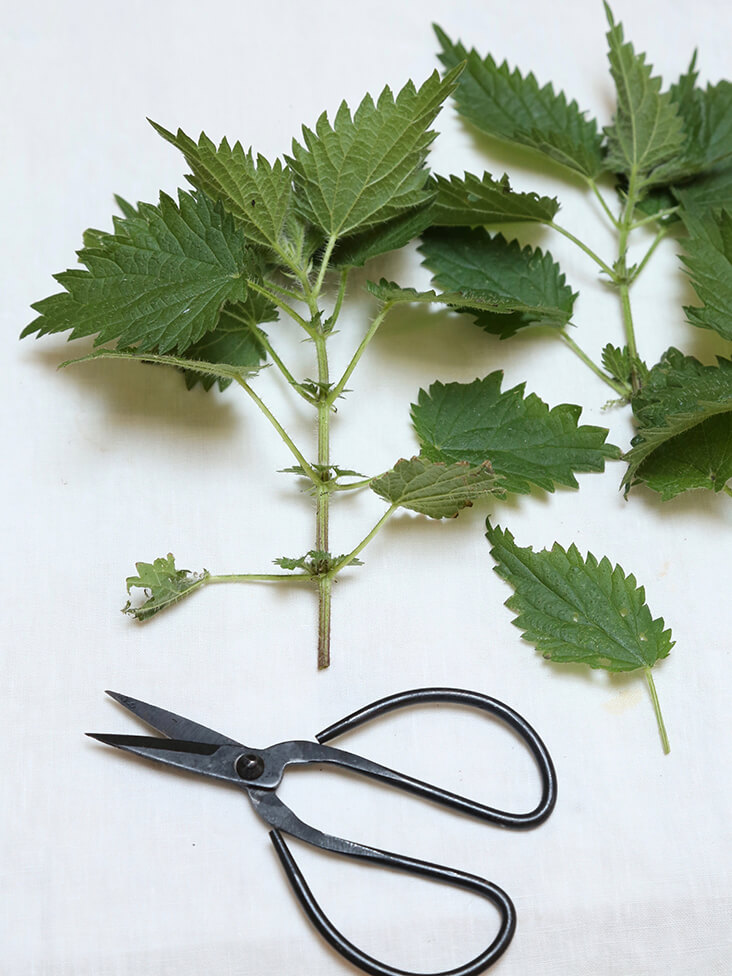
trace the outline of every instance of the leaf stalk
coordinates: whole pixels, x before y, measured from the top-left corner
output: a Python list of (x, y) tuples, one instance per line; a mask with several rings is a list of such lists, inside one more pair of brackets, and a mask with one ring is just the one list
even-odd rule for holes
[(658, 697), (652, 673), (651, 668), (646, 668), (645, 673), (656, 717), (664, 754), (670, 754), (670, 745), (662, 714)]

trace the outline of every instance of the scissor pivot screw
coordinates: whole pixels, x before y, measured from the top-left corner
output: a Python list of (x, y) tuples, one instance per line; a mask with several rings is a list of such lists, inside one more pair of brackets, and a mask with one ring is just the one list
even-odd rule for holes
[(253, 754), (243, 754), (236, 759), (235, 768), (236, 772), (242, 779), (251, 781), (260, 777), (264, 770), (264, 762), (261, 756)]

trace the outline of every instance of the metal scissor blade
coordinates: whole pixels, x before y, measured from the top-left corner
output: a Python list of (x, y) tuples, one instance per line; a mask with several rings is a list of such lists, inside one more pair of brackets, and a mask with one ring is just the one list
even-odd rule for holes
[(157, 762), (180, 769), (240, 784), (241, 780), (235, 773), (235, 761), (240, 756), (243, 747), (235, 743), (205, 743), (197, 741), (118, 734), (109, 734), (87, 733), (88, 736), (103, 743)]
[(107, 690), (108, 695), (151, 727), (162, 734), (174, 739), (220, 745), (224, 743), (240, 745), (237, 741), (179, 715), (150, 704), (122, 694)]

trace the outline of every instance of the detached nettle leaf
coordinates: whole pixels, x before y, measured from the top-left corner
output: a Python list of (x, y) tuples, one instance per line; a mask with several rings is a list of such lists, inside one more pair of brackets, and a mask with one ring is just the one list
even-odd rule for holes
[(534, 394), (524, 395), (524, 383), (501, 393), (502, 371), (497, 371), (470, 383), (433, 384), (428, 391), (420, 390), (417, 404), (412, 404), (412, 420), (421, 444), (421, 455), (429, 460), (450, 463), (462, 461), (475, 466), (489, 460), (502, 488), (509, 492), (528, 493), (534, 485), (552, 493), (557, 484), (576, 488), (575, 472), (604, 470), (605, 460), (618, 458), (621, 454), (617, 447), (605, 443), (608, 433), (605, 428), (578, 425), (581, 407), (564, 403), (552, 409)]
[(220, 200), (223, 207), (241, 223), (248, 237), (254, 242), (265, 247), (279, 250), (294, 230), (289, 225), (293, 219), (292, 198), (292, 175), (279, 159), (272, 165), (260, 154), (255, 159), (251, 150), (245, 151), (238, 141), (232, 147), (225, 138), (218, 147), (202, 132), (197, 143), (180, 129), (175, 135), (156, 123), (151, 122), (156, 131), (166, 140), (181, 151), (192, 171), (189, 181), (214, 200)]
[(247, 271), (250, 261), (244, 237), (230, 216), (201, 193), (192, 195), (179, 191), (178, 203), (163, 193), (158, 206), (142, 203), (123, 218), (115, 218), (114, 234), (95, 232), (94, 245), (77, 252), (87, 270), (70, 270), (54, 277), (67, 290), (36, 303), (33, 308), (40, 313), (21, 335), (70, 332), (70, 339), (96, 335), (95, 345), (116, 341), (120, 347), (134, 346), (138, 351), (183, 352), (216, 326), (224, 303), (243, 301), (247, 295)]
[(486, 171), (481, 178), (466, 172), (464, 178), (435, 176), (432, 181), (437, 193), (432, 209), (432, 225), (437, 226), (463, 226), (472, 227), (519, 222), (534, 222), (551, 223), (560, 206), (557, 199), (539, 195), (533, 192), (521, 192), (512, 190), (506, 173), (497, 181)]
[(146, 620), (187, 596), (206, 582), (210, 574), (205, 569), (200, 573), (193, 573), (188, 570), (176, 569), (174, 555), (169, 554), (165, 557), (156, 558), (152, 564), (141, 562), (135, 563), (138, 575), (129, 577), (126, 581), (128, 594), (135, 588), (143, 589), (146, 599), (141, 605), (134, 606), (129, 600), (122, 612), (132, 615), (141, 622)]
[(703, 307), (685, 307), (688, 321), (693, 325), (715, 331), (728, 340), (732, 340), (732, 213), (724, 210), (716, 213), (711, 212), (702, 217), (687, 215), (685, 221), (689, 236), (682, 241), (686, 253), (682, 258), (697, 294), (703, 303)]
[(646, 63), (644, 54), (636, 55), (632, 44), (624, 41), (623, 26), (615, 23), (609, 7), (605, 4), (610, 29), (607, 33), (610, 67), (617, 92), (617, 110), (613, 124), (605, 130), (608, 142), (607, 166), (637, 181), (644, 186), (667, 182), (672, 169), (665, 170), (663, 164), (677, 157), (686, 140), (678, 108), (669, 92), (661, 93), (661, 78), (652, 76), (652, 66)]
[(487, 522), (487, 537), (492, 546), (491, 553), (497, 564), (494, 570), (513, 587), (515, 592), (504, 604), (516, 614), (514, 622), (523, 632), (524, 639), (534, 644), (544, 658), (555, 663), (583, 664), (613, 672), (625, 672), (643, 669), (650, 687), (665, 753), (670, 750), (656, 695), (651, 670), (657, 661), (667, 657), (674, 644), (662, 618), (654, 619), (645, 601), (645, 592), (633, 575), (627, 575), (620, 566), (613, 566), (605, 556), (600, 561), (590, 552), (583, 558), (574, 544), (566, 551), (556, 542), (551, 549), (538, 552), (517, 546), (511, 533)]
[(473, 466), (465, 462), (450, 463), (434, 462), (422, 457), (414, 457), (409, 460), (401, 459), (395, 464), (394, 468), (372, 481), (370, 486), (373, 491), (396, 507), (407, 508), (435, 519), (454, 518), (463, 509), (472, 505), (475, 499), (492, 494), (503, 495), (503, 484), (495, 476), (489, 463), (485, 461)]
[(732, 477), (732, 360), (718, 359), (718, 366), (706, 366), (671, 347), (653, 368), (639, 393), (631, 401), (639, 432), (632, 440), (632, 448), (625, 456), (628, 467), (622, 483), (627, 493), (633, 485), (642, 482), (667, 500), (684, 491), (700, 488), (721, 492)]
[(501, 140), (526, 146), (551, 157), (554, 161), (593, 180), (604, 169), (602, 139), (595, 120), (586, 118), (575, 101), (568, 102), (563, 92), (555, 93), (551, 84), (540, 87), (533, 74), (522, 76), (518, 69), (511, 71), (505, 61), (499, 67), (490, 55), (483, 58), (474, 50), (469, 51), (459, 42), (454, 43), (436, 24), (434, 28), (442, 48), (440, 59), (448, 70), (466, 61), (454, 98), (460, 115), (482, 132)]
[(460, 66), (441, 79), (436, 71), (418, 90), (411, 81), (395, 97), (387, 86), (375, 102), (367, 94), (353, 116), (345, 102), (341, 104), (332, 125), (324, 112), (313, 130), (303, 127), (303, 145), (293, 140), (292, 157), (288, 159), (296, 185), (296, 204), (301, 216), (331, 238), (343, 237), (381, 224), (429, 202), (433, 194), (426, 184), (425, 159), (436, 133), (429, 129), (444, 101), (454, 88), (461, 70)]
[[(279, 318), (276, 306), (259, 293), (250, 290), (245, 301), (224, 305), (215, 328), (187, 350), (187, 358), (218, 364), (224, 364), (238, 368), (244, 373), (251, 369), (255, 370), (263, 364), (267, 356), (258, 327), (261, 323), (275, 321)], [(214, 377), (190, 370), (184, 370), (186, 386), (191, 390), (199, 381), (205, 390), (210, 390), (217, 381)], [(218, 377), (218, 385), (221, 392), (231, 384), (231, 379)]]
[(560, 327), (566, 325), (572, 315), (576, 295), (566, 283), (565, 277), (549, 253), (537, 248), (523, 247), (516, 241), (507, 242), (501, 234), (492, 236), (482, 228), (432, 228), (423, 235), (420, 251), (424, 257), (424, 265), (432, 271), (434, 282), (449, 293), (461, 293), (496, 307), (495, 312), (511, 312), (516, 314), (497, 316), (490, 312), (476, 317), (476, 324), (489, 332), (505, 338), (511, 336), (520, 328), (536, 323), (544, 323)]

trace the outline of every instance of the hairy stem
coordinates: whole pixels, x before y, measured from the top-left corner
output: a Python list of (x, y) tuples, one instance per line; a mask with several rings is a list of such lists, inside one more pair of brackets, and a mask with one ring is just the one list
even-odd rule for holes
[(284, 311), (303, 329), (310, 334), (310, 327), (304, 318), (283, 299), (273, 292), (256, 282), (248, 280), (247, 287), (265, 297), (279, 308)]
[(660, 705), (651, 669), (646, 667), (645, 673), (656, 717), (664, 753), (669, 755), (670, 749), (669, 740), (661, 712)]
[(623, 398), (628, 399), (631, 391), (628, 386), (617, 381), (598, 366), (563, 329), (557, 333), (563, 342), (604, 382)]
[(680, 204), (657, 212), (649, 216), (633, 222), (632, 229), (635, 229), (660, 220), (666, 217), (676, 214), (680, 209)]
[(633, 281), (637, 279), (640, 275), (653, 254), (660, 243), (668, 234), (668, 229), (662, 226), (659, 230), (656, 236), (642, 259), (636, 268), (633, 274)]

